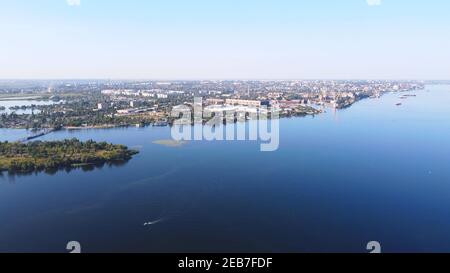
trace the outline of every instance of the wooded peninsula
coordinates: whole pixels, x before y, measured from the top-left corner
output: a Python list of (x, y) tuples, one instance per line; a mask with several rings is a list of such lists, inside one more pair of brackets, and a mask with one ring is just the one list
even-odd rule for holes
[(130, 160), (138, 151), (129, 149), (123, 145), (116, 145), (104, 142), (96, 142), (91, 140), (84, 142), (77, 139), (71, 139), (69, 140), (44, 142), (38, 141), (25, 143), (15, 142), (0, 142), (0, 172), (6, 171), (14, 173), (27, 173), (37, 171), (42, 171), (53, 170), (61, 168), (68, 168), (77, 167), (85, 165), (107, 163), (122, 162)]

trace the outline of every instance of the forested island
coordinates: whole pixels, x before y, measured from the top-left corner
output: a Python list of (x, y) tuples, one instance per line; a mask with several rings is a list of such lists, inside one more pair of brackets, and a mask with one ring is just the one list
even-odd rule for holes
[(7, 171), (11, 173), (28, 173), (36, 171), (46, 171), (64, 168), (71, 168), (94, 164), (99, 164), (129, 161), (138, 151), (129, 149), (123, 145), (116, 145), (104, 142), (96, 142), (91, 140), (84, 142), (77, 139), (72, 139), (68, 140), (47, 142), (37, 141), (27, 143), (13, 142), (0, 142), (0, 172)]

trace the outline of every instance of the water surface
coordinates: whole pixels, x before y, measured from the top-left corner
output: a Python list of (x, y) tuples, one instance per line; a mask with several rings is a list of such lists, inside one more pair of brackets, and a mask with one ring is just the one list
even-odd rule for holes
[(16, 110), (12, 110), (8, 108), (18, 106), (20, 107), (25, 106), (29, 107), (33, 105), (38, 106), (47, 105), (51, 105), (61, 103), (63, 103), (63, 101), (57, 102), (51, 101), (29, 100), (28, 100), (3, 99), (5, 100), (0, 100), (0, 106), (2, 106), (6, 108), (4, 111), (0, 110), (0, 114), (5, 114), (3, 113), (9, 114), (13, 112), (17, 113), (18, 114), (30, 114), (33, 112), (36, 114), (40, 112), (39, 110), (35, 109), (34, 110), (30, 109), (22, 110), (23, 109)]
[[(333, 111), (314, 117), (283, 119), (280, 126), (280, 148), (276, 152), (262, 153), (258, 142), (193, 142), (180, 147), (157, 145), (154, 141), (170, 138), (170, 128), (139, 128), (77, 131), (61, 131), (45, 136), (43, 141), (73, 137), (125, 144), (142, 152), (124, 166), (108, 166), (90, 171), (77, 170), (28, 176), (9, 176), (5, 174), (0, 179), (0, 252), (65, 252), (66, 243), (73, 240), (80, 241), (85, 252), (365, 252), (366, 243), (373, 240), (380, 241), (385, 252), (450, 252), (450, 106), (450, 86), (428, 86), (427, 91), (412, 92), (418, 95), (401, 101), (398, 94), (388, 94), (379, 99), (366, 99), (345, 110)], [(0, 130), (0, 140), (15, 140), (28, 133), (23, 130)], [(154, 225), (143, 225), (155, 221)]]

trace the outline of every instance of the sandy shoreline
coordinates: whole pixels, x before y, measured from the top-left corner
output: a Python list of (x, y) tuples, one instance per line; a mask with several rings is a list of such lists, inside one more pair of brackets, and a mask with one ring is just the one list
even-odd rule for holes
[(160, 145), (168, 147), (176, 148), (181, 147), (189, 142), (183, 141), (177, 141), (168, 139), (166, 140), (161, 140), (153, 141), (154, 144)]

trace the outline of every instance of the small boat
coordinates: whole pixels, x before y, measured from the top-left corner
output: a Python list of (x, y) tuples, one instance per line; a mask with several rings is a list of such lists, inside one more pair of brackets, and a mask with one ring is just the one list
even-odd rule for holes
[(397, 103), (396, 106), (401, 106), (403, 104), (401, 103)]

